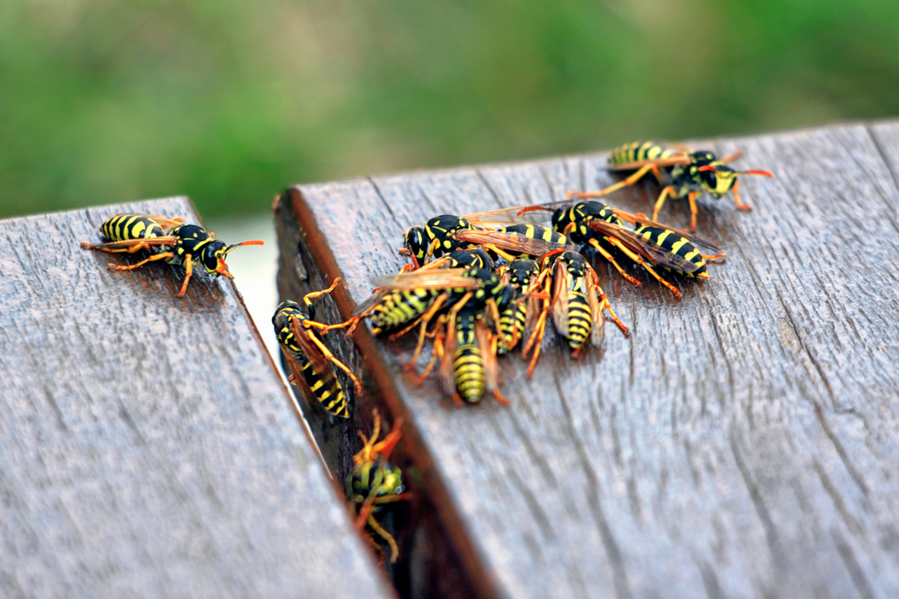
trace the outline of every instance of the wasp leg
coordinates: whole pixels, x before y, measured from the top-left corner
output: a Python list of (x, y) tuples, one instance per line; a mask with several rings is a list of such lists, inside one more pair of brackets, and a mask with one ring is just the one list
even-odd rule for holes
[(366, 523), (375, 532), (384, 539), (390, 548), (391, 553), (390, 560), (389, 560), (391, 564), (396, 563), (399, 555), (399, 552), (397, 544), (393, 536), (382, 527), (373, 516), (370, 515)]
[(607, 195), (622, 188), (633, 185), (648, 173), (653, 172), (657, 180), (662, 183), (661, 174), (658, 167), (654, 164), (646, 164), (634, 173), (620, 182), (598, 191), (580, 193), (576, 192), (572, 194), (569, 192), (569, 199), (571, 195), (581, 198), (597, 197)]
[(494, 396), (497, 402), (503, 405), (511, 405), (512, 402), (505, 397), (498, 388), (493, 390)]
[(330, 294), (340, 282), (340, 277), (337, 277), (327, 289), (309, 293), (304, 296), (303, 301), (307, 306), (311, 306), (311, 300), (319, 297), (323, 295)]
[(608, 241), (627, 255), (630, 259), (644, 267), (648, 272), (662, 284), (668, 288), (675, 296), (680, 297), (682, 293), (670, 283), (661, 277), (641, 256), (628, 249), (624, 245), (614, 238), (607, 238)]
[(719, 161), (726, 164), (734, 161), (741, 157), (743, 153), (743, 149), (739, 149), (723, 158)]
[[(615, 261), (614, 257), (599, 244), (598, 240), (594, 239), (590, 239), (589, 244), (602, 255), (602, 257), (610, 263), (619, 273), (622, 276), (630, 283), (636, 286), (640, 286), (641, 282), (636, 279), (625, 272), (619, 264)], [(605, 241), (609, 241), (609, 237), (605, 237)]]
[(672, 186), (666, 186), (662, 191), (654, 206), (653, 216), (652, 220), (656, 221), (658, 219), (658, 215), (668, 196), (675, 197), (676, 191)]
[(179, 292), (177, 297), (183, 297), (186, 292), (187, 287), (190, 279), (192, 275), (193, 265), (193, 256), (190, 254), (186, 254), (184, 263), (185, 269), (185, 279)]
[(419, 376), (414, 377), (415, 384), (422, 384), (434, 367), (438, 360), (442, 359), (445, 351), (445, 337), (442, 333), (443, 327), (445, 320), (445, 316), (441, 315), (438, 319), (438, 323), (435, 329), (435, 337), (432, 356), (422, 374)]
[(598, 281), (598, 277), (595, 272), (595, 271), (590, 270), (594, 285), (594, 290), (600, 301), (600, 310), (604, 309), (607, 310), (616, 324), (625, 335), (630, 335), (630, 329), (622, 323), (617, 316), (608, 298), (600, 286)]
[(363, 388), (361, 382), (349, 368), (335, 356), (333, 354), (313, 333), (307, 336), (318, 348), (324, 356), (336, 366), (345, 372), (352, 380), (356, 388), (357, 393), (361, 394)]
[(726, 254), (722, 252), (722, 253), (715, 255), (704, 255), (700, 254), (703, 259), (708, 262), (717, 262), (722, 261), (726, 259)]
[(733, 191), (735, 202), (737, 208), (743, 211), (751, 211), (752, 207), (748, 205), (741, 202), (739, 196), (739, 178), (734, 182)]
[(528, 370), (528, 379), (532, 376), (541, 351), (542, 342), (545, 335), (546, 322), (550, 308), (548, 275), (551, 271), (545, 270), (535, 283), (535, 287), (541, 284), (542, 280), (547, 280), (544, 289), (544, 293), (545, 297), (542, 309), (536, 325), (522, 351), (522, 356), (526, 359), (529, 352), (533, 347), (534, 352), (531, 358)]
[(113, 270), (122, 271), (135, 269), (145, 264), (150, 262), (174, 257), (174, 253), (168, 252), (156, 254), (133, 265), (128, 265), (108, 264), (108, 267)]
[(702, 192), (692, 192), (688, 194), (688, 200), (691, 214), (691, 218), (690, 231), (693, 232), (696, 230), (698, 209), (696, 203), (696, 199)]
[(492, 244), (483, 244), (483, 247), (488, 250), (492, 251), (501, 257), (505, 259), (510, 262), (514, 261), (516, 258), (507, 252), (499, 248)]
[(426, 326), (434, 316), (438, 312), (449, 297), (448, 292), (443, 292), (435, 298), (434, 302), (427, 311), (403, 329), (396, 333), (390, 335), (390, 339), (396, 339), (406, 334), (421, 323), (422, 325)]
[[(419, 335), (419, 339), (412, 359), (407, 368), (413, 370), (423, 348), (425, 338), (435, 338), (435, 348), (436, 350), (437, 340), (442, 338), (441, 335), (442, 328), (446, 318), (443, 314), (437, 317), (436, 324), (432, 332), (428, 333), (426, 325), (422, 327)], [(424, 372), (421, 376), (415, 377), (417, 384), (423, 383), (433, 366), (438, 353), (435, 351)]]

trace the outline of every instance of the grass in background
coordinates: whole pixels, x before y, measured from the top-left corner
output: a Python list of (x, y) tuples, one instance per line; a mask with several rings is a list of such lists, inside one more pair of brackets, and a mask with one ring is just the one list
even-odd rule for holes
[(204, 215), (265, 210), (273, 195), (289, 184), (421, 168), (599, 150), (638, 138), (674, 139), (756, 132), (849, 119), (897, 116), (899, 107), (899, 6), (893, 1), (829, 2), (706, 0), (604, 2), (509, 0), (422, 2), (408, 0), (236, 1), (230, 0), (148, 1), (12, 0), (0, 6), (0, 217), (178, 194), (190, 194)]

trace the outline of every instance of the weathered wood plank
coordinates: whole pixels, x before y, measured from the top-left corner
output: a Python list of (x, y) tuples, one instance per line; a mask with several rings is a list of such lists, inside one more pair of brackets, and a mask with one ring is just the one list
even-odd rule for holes
[(124, 273), (107, 270), (108, 255), (78, 249), (80, 240), (98, 241), (97, 224), (120, 211), (197, 218), (187, 199), (178, 198), (0, 221), (0, 374), (3, 380), (0, 406), (0, 595), (6, 597), (393, 597), (351, 526), (346, 509), (333, 488), (232, 282), (194, 275), (184, 299), (176, 297), (184, 270), (159, 264)]
[[(728, 250), (727, 264), (713, 267), (710, 282), (675, 281), (685, 294), (678, 300), (635, 269), (644, 286), (633, 287), (598, 263), (602, 284), (633, 333), (629, 340), (609, 326), (604, 347), (575, 362), (556, 337), (545, 342), (545, 356), (531, 381), (520, 359), (502, 360), (509, 409), (486, 400), (480, 406), (457, 409), (432, 380), (416, 388), (403, 371), (410, 345), (371, 340), (366, 330), (356, 334), (370, 373), (372, 401), (415, 424), (408, 436), (410, 460), (437, 477), (423, 493), (436, 496), (450, 535), (482, 597), (805, 596), (899, 596), (899, 484), (897, 480), (899, 368), (897, 190), (899, 125), (885, 123), (834, 127), (702, 144), (724, 154), (740, 146), (747, 151), (740, 165), (774, 171), (776, 179), (744, 178), (743, 199), (755, 208), (748, 215), (735, 210), (732, 199), (701, 200), (700, 233)], [(342, 318), (370, 294), (370, 276), (392, 273), (403, 263), (396, 251), (403, 230), (437, 214), (479, 211), (501, 206), (560, 200), (568, 189), (597, 189), (615, 180), (605, 169), (606, 153), (528, 163), (479, 167), (295, 187), (282, 200), (282, 219), (296, 221), (303, 232), (310, 280), (344, 278), (348, 293), (334, 297)], [(658, 188), (650, 181), (609, 199), (624, 209), (649, 211)], [(685, 202), (669, 202), (662, 219), (680, 227), (690, 222)]]

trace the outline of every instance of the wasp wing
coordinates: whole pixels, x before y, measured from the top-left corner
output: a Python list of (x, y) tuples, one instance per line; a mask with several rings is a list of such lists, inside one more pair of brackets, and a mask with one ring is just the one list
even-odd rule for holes
[(567, 339), (569, 332), (569, 309), (568, 305), (569, 293), (571, 286), (571, 276), (563, 260), (557, 260), (554, 269), (553, 278), (552, 303), (551, 305), (553, 322), (558, 333)]
[(159, 215), (141, 215), (147, 218), (151, 219), (162, 227), (162, 228), (167, 230), (179, 225), (184, 224), (184, 219), (179, 217), (171, 218)]
[(575, 249), (567, 245), (530, 237), (515, 232), (493, 231), (467, 229), (455, 231), (451, 236), (456, 240), (479, 244), (491, 244), (502, 250), (519, 254), (525, 254), (538, 258), (552, 251), (570, 249)]
[(723, 252), (720, 248), (708, 241), (692, 234), (679, 230), (675, 230), (667, 225), (649, 219), (644, 215), (639, 213), (634, 214), (618, 209), (610, 208), (613, 213), (621, 219), (636, 225), (658, 228), (668, 230), (686, 239), (694, 245), (706, 248), (715, 254)]
[(588, 223), (590, 227), (604, 234), (614, 238), (631, 251), (641, 256), (653, 264), (668, 268), (680, 272), (691, 273), (700, 267), (680, 255), (638, 235), (632, 230), (599, 220), (593, 220)]
[(427, 289), (453, 289), (457, 288), (468, 289), (477, 289), (480, 285), (480, 281), (475, 278), (463, 276), (467, 269), (442, 269), (421, 271), (420, 270), (383, 277), (375, 277), (370, 280), (373, 285), (389, 290), (422, 288)]
[(690, 157), (685, 155), (676, 155), (666, 158), (649, 159), (614, 165), (610, 164), (608, 168), (609, 171), (614, 171), (637, 170), (647, 165), (654, 165), (659, 168), (689, 164), (694, 160)]
[[(434, 350), (442, 352), (438, 369), (438, 376), (440, 381), (441, 387), (446, 394), (453, 395), (456, 391), (455, 372), (454, 363), (456, 340), (456, 324), (455, 319), (448, 319), (446, 326), (446, 336), (435, 342)], [(438, 350), (438, 344), (441, 346)]]
[(290, 329), (302, 353), (312, 366), (314, 372), (319, 373), (323, 372), (327, 369), (332, 369), (330, 363), (315, 343), (309, 338), (316, 333), (304, 327), (296, 316), (289, 316)]
[(177, 243), (179, 237), (173, 236), (162, 236), (158, 237), (143, 238), (109, 242), (100, 244), (89, 244), (91, 249), (104, 250), (123, 250), (140, 245), (167, 245), (171, 246)]
[(493, 343), (492, 335), (483, 320), (476, 322), (475, 332), (485, 371), (486, 385), (486, 389), (491, 392), (499, 388), (499, 371), (496, 350)]
[(591, 309), (592, 323), (590, 337), (592, 345), (597, 347), (601, 345), (604, 338), (604, 330), (605, 322), (603, 314), (603, 307), (598, 298), (595, 286), (591, 281), (587, 282), (588, 293), (587, 298)]

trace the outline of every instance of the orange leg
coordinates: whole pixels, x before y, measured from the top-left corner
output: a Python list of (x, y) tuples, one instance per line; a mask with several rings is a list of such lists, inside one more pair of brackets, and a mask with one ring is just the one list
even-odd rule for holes
[(493, 392), (495, 398), (497, 402), (503, 405), (511, 405), (512, 402), (503, 396), (503, 395), (499, 389), (494, 389)]
[(182, 297), (185, 295), (188, 284), (190, 279), (192, 275), (193, 265), (193, 256), (190, 254), (186, 254), (184, 264), (186, 273), (184, 282), (178, 294), (178, 297)]
[(145, 264), (150, 262), (174, 257), (174, 253), (168, 252), (153, 255), (142, 261), (132, 265), (120, 265), (111, 263), (107, 266), (113, 270), (122, 271), (135, 269)]
[(734, 182), (733, 191), (735, 202), (737, 208), (743, 211), (751, 211), (752, 207), (748, 205), (741, 202), (739, 196), (739, 178)]
[(615, 238), (607, 238), (610, 243), (615, 246), (627, 255), (630, 259), (644, 267), (648, 272), (662, 284), (668, 288), (675, 296), (680, 297), (681, 293), (678, 289), (664, 279), (639, 255), (631, 251)]
[[(396, 339), (406, 334), (421, 323), (425, 327), (437, 312), (441, 309), (443, 305), (450, 295), (445, 292), (438, 295), (431, 307), (421, 316), (417, 318), (410, 324), (406, 327), (398, 332), (390, 335), (390, 339)], [(463, 297), (464, 301), (470, 300), (470, 295), (467, 297)]]
[[(589, 244), (601, 254), (628, 282), (636, 286), (640, 286), (642, 283), (623, 271), (622, 267), (619, 266), (612, 255), (607, 252), (599, 243), (597, 239), (590, 239)], [(605, 240), (609, 241), (609, 237), (604, 237)]]
[(661, 175), (656, 165), (652, 164), (646, 164), (635, 172), (622, 181), (599, 191), (583, 193), (575, 193), (574, 195), (580, 198), (595, 197), (607, 195), (624, 187), (633, 185), (648, 173), (653, 172), (661, 184)]
[(696, 199), (702, 192), (692, 192), (688, 194), (688, 199), (691, 215), (691, 220), (690, 231), (692, 232), (696, 230), (698, 209), (696, 203)]
[(600, 310), (604, 309), (607, 310), (616, 324), (625, 335), (629, 335), (629, 328), (622, 323), (613, 309), (609, 300), (599, 284), (598, 277), (595, 272), (595, 271), (590, 270), (593, 281), (593, 287), (600, 301)]
[(326, 358), (343, 371), (351, 378), (356, 388), (356, 393), (361, 394), (363, 389), (361, 382), (349, 368), (345, 364), (335, 357), (331, 351), (313, 334), (309, 334), (308, 337), (318, 348)]
[(675, 196), (676, 190), (670, 186), (666, 186), (662, 191), (660, 195), (655, 204), (653, 214), (652, 220), (657, 222), (658, 218), (658, 214), (664, 204), (666, 200), (669, 195), (673, 197)]

